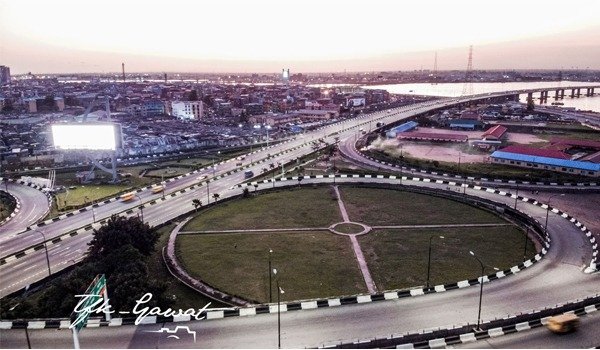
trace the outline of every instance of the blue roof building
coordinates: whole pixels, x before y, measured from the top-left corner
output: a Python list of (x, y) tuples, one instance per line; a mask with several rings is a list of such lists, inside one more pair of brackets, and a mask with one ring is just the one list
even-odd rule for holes
[(449, 127), (455, 129), (464, 129), (471, 130), (480, 129), (483, 127), (483, 123), (477, 120), (463, 119), (457, 119), (449, 121)]
[(405, 123), (404, 123), (389, 130), (386, 134), (387, 138), (394, 138), (396, 137), (398, 133), (407, 132), (415, 129), (418, 125), (418, 123), (414, 121), (410, 121)]
[(515, 166), (528, 167), (574, 174), (597, 177), (600, 176), (600, 164), (596, 163), (545, 157), (521, 154), (517, 153), (498, 151), (496, 151), (491, 154), (492, 162), (499, 164), (503, 164)]

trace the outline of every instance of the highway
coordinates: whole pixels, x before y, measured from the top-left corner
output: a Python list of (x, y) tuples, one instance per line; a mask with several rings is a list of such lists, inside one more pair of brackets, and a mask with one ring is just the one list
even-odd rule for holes
[[(286, 313), (282, 317), (284, 347), (309, 347), (342, 340), (346, 341), (400, 333), (428, 328), (476, 322), (478, 288), (466, 288), (449, 292), (391, 301)], [(599, 274), (585, 274), (581, 271), (591, 259), (591, 246), (577, 226), (550, 212), (549, 229), (552, 239), (552, 248), (543, 260), (528, 270), (485, 285), (483, 320), (518, 313), (600, 293)], [(145, 333), (144, 330), (158, 329), (160, 325), (133, 327), (86, 329), (81, 336), (82, 346), (105, 347), (276, 347), (276, 315), (266, 315), (186, 323), (198, 332), (197, 343), (172, 342), (156, 333)], [(337, 136), (341, 141), (357, 137), (357, 130), (373, 122), (381, 121), (387, 124), (429, 110), (461, 102), (462, 99), (445, 99), (372, 114), (322, 128), (291, 141), (259, 151), (251, 157), (254, 161), (291, 149), (295, 149), (277, 156), (273, 159), (249, 168), (257, 174), (271, 162), (287, 162), (312, 151), (309, 142), (322, 138), (331, 144)], [(42, 278), (47, 272), (43, 249), (10, 261), (0, 267), (1, 295), (6, 295)], [(207, 183), (201, 185), (143, 209), (144, 220), (155, 225), (192, 210), (191, 199), (198, 198), (206, 203)], [(58, 245), (49, 245), (51, 269), (54, 273), (80, 259), (91, 236), (87, 233), (65, 239)], [(209, 184), (210, 193), (218, 193), (224, 198), (242, 193), (240, 189), (230, 189), (234, 185), (243, 181), (243, 170), (220, 178), (219, 176), (236, 168), (234, 160), (219, 165), (215, 173), (217, 179)], [(83, 212), (35, 229), (43, 230), (47, 236), (54, 237), (92, 222), (92, 212)], [(33, 346), (39, 340), (44, 347), (71, 347), (69, 332), (52, 330), (30, 330)], [(1, 253), (2, 257), (32, 245), (36, 234), (32, 232), (3, 242)], [(94, 209), (97, 220), (113, 213), (133, 208), (139, 204), (137, 200), (130, 203), (112, 202)], [(205, 169), (202, 173), (181, 178), (168, 184), (167, 194), (203, 181), (196, 179), (202, 174), (212, 177), (212, 170)], [(9, 347), (22, 339), (23, 330), (5, 330), (0, 333), (2, 347)], [(512, 204), (513, 199), (467, 188), (466, 193)], [(522, 204), (519, 209), (539, 219), (545, 218), (546, 210), (529, 204)], [(402, 183), (445, 190), (447, 185), (406, 180)], [(139, 193), (142, 203), (162, 197), (147, 190)], [(304, 179), (302, 184), (322, 181), (322, 179)], [(397, 183), (397, 180), (376, 179), (372, 181)], [(346, 179), (348, 183), (365, 179)], [(129, 215), (142, 214), (137, 209)], [(245, 164), (251, 156), (246, 156)]]

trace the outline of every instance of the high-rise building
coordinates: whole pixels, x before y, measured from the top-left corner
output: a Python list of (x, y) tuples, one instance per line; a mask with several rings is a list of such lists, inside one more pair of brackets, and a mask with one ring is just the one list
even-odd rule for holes
[(3, 84), (7, 84), (9, 83), (11, 79), (10, 74), (10, 68), (2, 65), (1, 67), (0, 65), (0, 85)]
[(173, 116), (174, 116), (180, 119), (196, 120), (203, 117), (203, 101), (173, 101), (171, 104), (172, 108), (171, 112)]

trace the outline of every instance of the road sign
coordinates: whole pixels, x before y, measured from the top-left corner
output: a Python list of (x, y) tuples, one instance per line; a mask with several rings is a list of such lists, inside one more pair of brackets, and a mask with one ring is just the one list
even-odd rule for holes
[(106, 280), (104, 274), (100, 275), (97, 275), (89, 286), (86, 290), (84, 294), (88, 296), (83, 303), (78, 309), (81, 311), (77, 312), (74, 311), (71, 319), (77, 322), (74, 326), (75, 330), (79, 331), (83, 328), (87, 321), (91, 313), (89, 308), (106, 295), (105, 293), (106, 289)]

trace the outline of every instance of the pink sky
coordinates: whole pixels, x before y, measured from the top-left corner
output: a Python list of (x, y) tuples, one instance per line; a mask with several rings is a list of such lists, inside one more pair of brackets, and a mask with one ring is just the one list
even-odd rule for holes
[(438, 69), (465, 69), (469, 44), (474, 46), (474, 69), (600, 69), (600, 0), (575, 0), (568, 2), (552, 0), (542, 2), (505, 0), (492, 7), (490, 2), (470, 0), (433, 0), (411, 1), (376, 0), (369, 1), (351, 0), (249, 0), (95, 1), (56, 0), (48, 1), (24, 0), (14, 1), (0, 0), (0, 64), (10, 66), (12, 73), (118, 72), (123, 61), (128, 72), (161, 71), (234, 72), (279, 72), (284, 66), (294, 72), (407, 70), (433, 68), (434, 53), (438, 51)]

